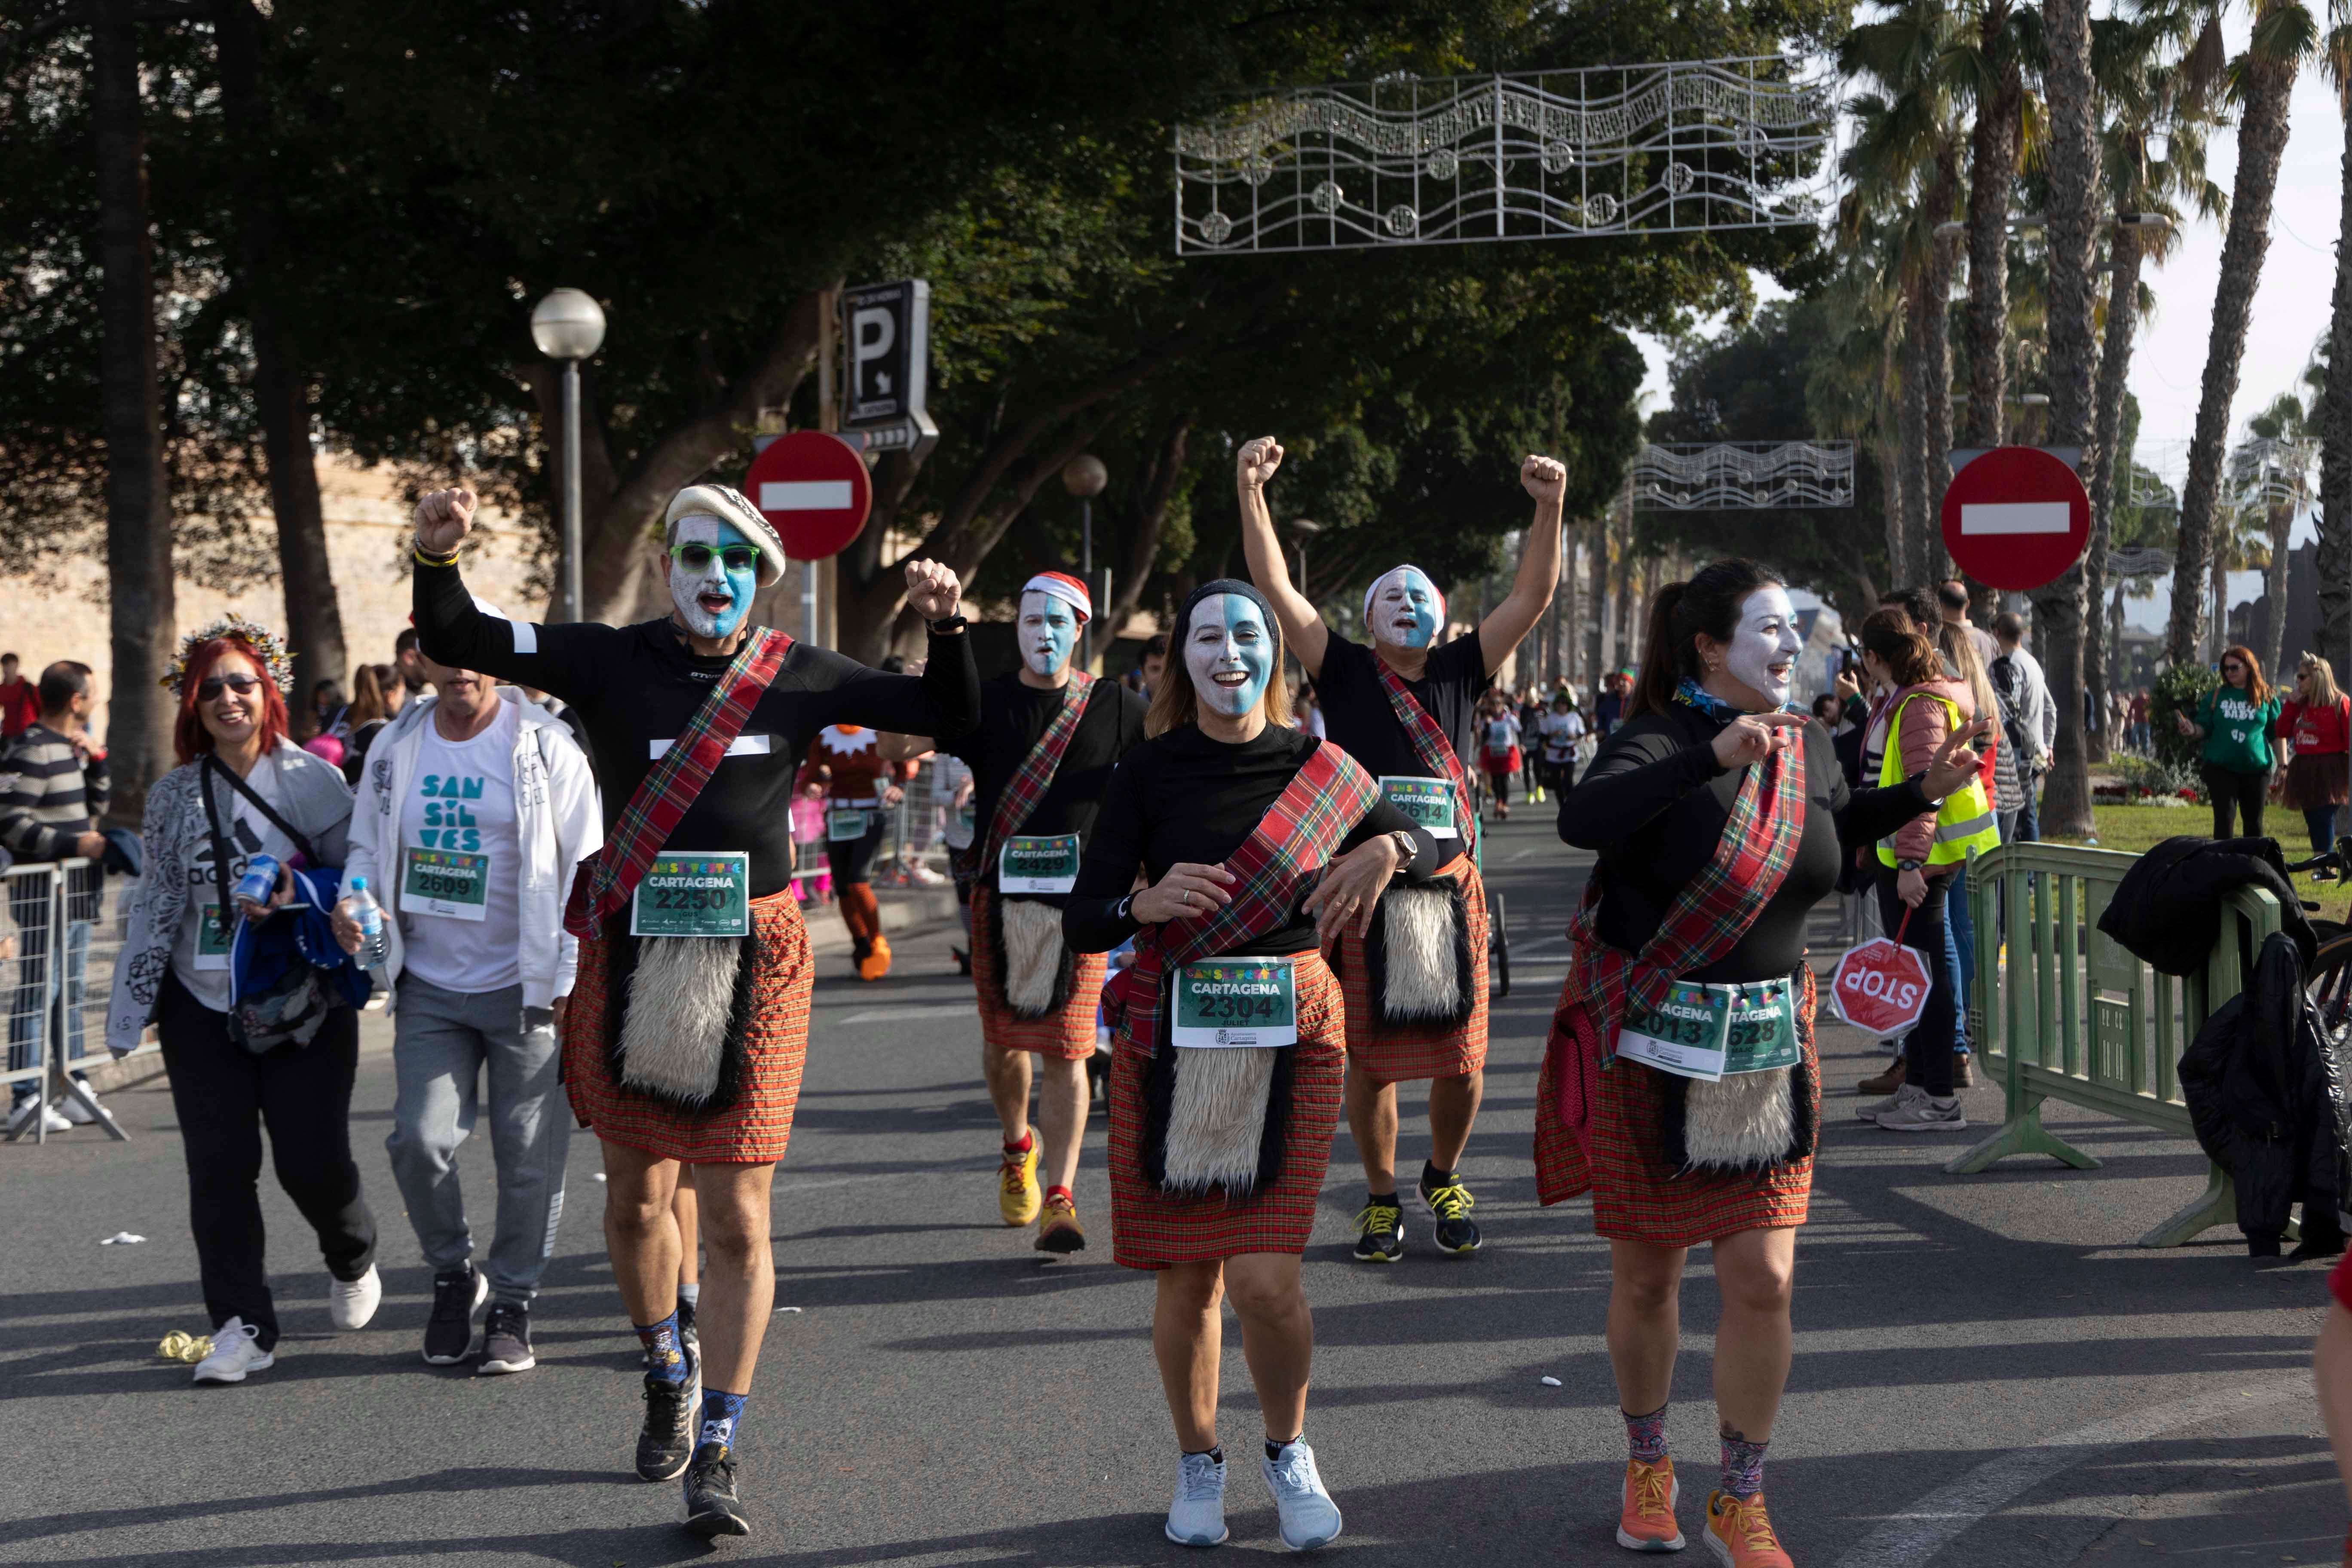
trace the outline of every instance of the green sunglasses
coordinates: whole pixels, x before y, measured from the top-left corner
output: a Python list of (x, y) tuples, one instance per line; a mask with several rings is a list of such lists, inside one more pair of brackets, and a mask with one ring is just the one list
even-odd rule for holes
[(672, 545), (670, 553), (685, 569), (697, 572), (706, 570), (716, 553), (729, 571), (754, 570), (760, 559), (758, 549), (750, 545), (730, 545), (715, 550), (710, 546), (697, 542)]

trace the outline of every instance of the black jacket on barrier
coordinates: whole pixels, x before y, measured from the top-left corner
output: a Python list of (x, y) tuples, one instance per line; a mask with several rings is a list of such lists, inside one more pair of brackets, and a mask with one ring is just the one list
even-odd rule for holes
[(2240, 886), (2256, 885), (2272, 893), (2281, 905), (2281, 930), (2292, 938), (2304, 965), (2314, 958), (2316, 942), (2275, 840), (2265, 837), (2221, 840), (2185, 836), (2165, 839), (2145, 853), (2124, 877), (2098, 922), (2101, 931), (2161, 973), (2180, 977), (2200, 972), (2220, 935), (2224, 899)]
[(2179, 1063), (2179, 1078), (2200, 1146), (2234, 1182), (2238, 1221), (2252, 1257), (2277, 1256), (2294, 1203), (2304, 1203), (2302, 1257), (2331, 1255), (2344, 1247), (2340, 1222), (2344, 1086), (2339, 1050), (2331, 1049), (2304, 989), (2304, 963), (2294, 941), (2282, 931), (2265, 940), (2244, 990), (2213, 1013)]

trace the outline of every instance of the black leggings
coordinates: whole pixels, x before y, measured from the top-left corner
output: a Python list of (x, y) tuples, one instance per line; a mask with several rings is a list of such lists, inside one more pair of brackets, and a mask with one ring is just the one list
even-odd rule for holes
[(2247, 773), (2207, 763), (2201, 770), (2213, 813), (2213, 838), (2223, 839), (2234, 837), (2231, 828), (2233, 805), (2243, 824), (2243, 837), (2263, 837), (2263, 813), (2270, 775), (2269, 770)]
[(870, 868), (882, 841), (886, 826), (884, 814), (879, 810), (869, 813), (870, 822), (866, 835), (856, 839), (827, 840), (828, 866), (834, 883), (837, 886), (863, 884), (870, 881)]
[(1927, 895), (1916, 910), (1904, 905), (1897, 890), (1898, 872), (1882, 865), (1876, 878), (1881, 918), (1889, 939), (1901, 931), (1903, 944), (1917, 952), (1931, 980), (1927, 1005), (1906, 1044), (1906, 1083), (1919, 1086), (1935, 1098), (1948, 1098), (1954, 1094), (1953, 1065), (1959, 1003), (1951, 990), (1944, 950), (1947, 901), (1957, 876), (1948, 871), (1927, 877)]
[(284, 1045), (258, 1057), (229, 1037), (226, 1016), (205, 1005), (167, 973), (159, 1001), (157, 1024), (189, 1175), (191, 1222), (206, 1308), (215, 1330), (233, 1315), (258, 1328), (260, 1347), (273, 1348), (279, 1330), (268, 1278), (263, 1215), (257, 1194), (266, 1125), (277, 1180), (314, 1229), (329, 1273), (347, 1282), (362, 1277), (373, 1260), (377, 1232), (351, 1151), (348, 1121), (358, 1049), (358, 1013), (348, 1006), (332, 1010), (310, 1046)]
[(1507, 805), (1510, 799), (1510, 784), (1514, 775), (1513, 772), (1507, 770), (1500, 772), (1487, 771), (1486, 775), (1494, 799), (1499, 805)]

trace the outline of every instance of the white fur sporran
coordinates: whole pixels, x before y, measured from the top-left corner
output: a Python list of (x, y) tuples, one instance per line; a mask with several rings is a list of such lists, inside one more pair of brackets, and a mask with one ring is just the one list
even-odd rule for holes
[(647, 937), (640, 940), (620, 1039), (621, 1079), (625, 1086), (689, 1102), (709, 1102), (718, 1089), (743, 946), (739, 937)]
[(1163, 1190), (1172, 1193), (1201, 1193), (1221, 1187), (1231, 1196), (1244, 1195), (1255, 1187), (1278, 1047), (1182, 1048), (1178, 1053), (1164, 1150)]
[(1035, 1019), (1054, 1011), (1065, 952), (1061, 910), (1034, 900), (999, 898), (996, 901), (1004, 963), (1000, 981), (1007, 1005), (1019, 1018)]
[(1717, 1081), (1691, 1079), (1685, 1085), (1685, 1152), (1691, 1168), (1755, 1170), (1773, 1164), (1787, 1156), (1797, 1131), (1791, 1068), (1786, 1067), (1756, 1072), (1734, 1074)]
[(1466, 909), (1457, 884), (1449, 881), (1419, 888), (1394, 886), (1382, 894), (1378, 906), (1380, 956), (1378, 1005), (1382, 1023), (1404, 1025), (1459, 1021), (1470, 1011), (1465, 982), (1467, 942)]

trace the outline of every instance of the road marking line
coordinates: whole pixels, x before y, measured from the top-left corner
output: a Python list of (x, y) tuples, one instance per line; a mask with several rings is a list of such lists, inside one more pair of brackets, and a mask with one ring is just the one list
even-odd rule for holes
[(1902, 1512), (1890, 1516), (1840, 1559), (1835, 1568), (1918, 1568), (1975, 1525), (2055, 1476), (2121, 1447), (2147, 1440), (2168, 1431), (2290, 1398), (2312, 1398), (2311, 1373), (2304, 1372), (2258, 1382), (2249, 1386), (2220, 1389), (2184, 1401), (2166, 1402), (2073, 1429), (2033, 1447), (2015, 1450), (1983, 1462), (1956, 1480), (1926, 1495)]
[(832, 1022), (840, 1026), (876, 1022), (908, 1020), (965, 1015), (976, 1015), (973, 1005), (910, 1005), (862, 1011)]

